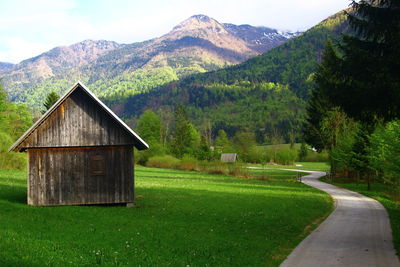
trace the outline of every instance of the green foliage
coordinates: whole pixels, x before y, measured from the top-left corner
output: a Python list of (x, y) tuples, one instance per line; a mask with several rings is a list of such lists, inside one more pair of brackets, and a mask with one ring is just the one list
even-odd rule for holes
[(111, 79), (100, 79), (88, 87), (93, 88), (93, 92), (102, 98), (106, 98), (110, 101), (111, 100), (134, 95), (150, 91), (158, 86), (165, 84), (172, 81), (179, 80), (175, 70), (170, 67), (160, 67), (162, 68), (143, 69), (139, 69), (129, 73), (124, 73), (124, 74)]
[(169, 169), (178, 168), (176, 167), (180, 164), (180, 160), (170, 155), (163, 155), (159, 156), (154, 156), (149, 158), (146, 163), (146, 166), (152, 167), (165, 168), (171, 168)]
[(160, 143), (161, 137), (161, 120), (160, 118), (154, 111), (150, 110), (146, 110), (141, 116), (137, 124), (137, 125), (136, 129), (138, 133), (147, 143), (151, 144), (156, 143)]
[(61, 97), (54, 91), (52, 91), (48, 93), (44, 102), (43, 105), (45, 108), (46, 109), (42, 111), (42, 115), (43, 114), (53, 106), (53, 104), (57, 102), (57, 100)]
[(296, 132), (300, 132), (304, 117), (305, 103), (294, 95), (287, 87), (279, 84), (267, 83), (251, 84), (239, 83), (230, 85), (223, 84), (203, 85), (183, 85), (172, 84), (145, 94), (135, 96), (127, 99), (123, 106), (117, 106), (123, 112), (122, 116), (126, 118), (130, 118), (139, 116), (141, 111), (149, 107), (157, 111), (173, 109), (180, 105), (184, 105), (186, 109), (188, 118), (192, 121), (194, 125), (199, 126), (204, 123), (204, 118), (207, 118), (212, 126), (213, 136), (217, 135), (218, 130), (223, 129), (229, 136), (233, 136), (237, 131), (254, 131), (257, 129), (262, 129), (262, 135), (272, 135), (275, 131), (289, 141), (288, 131), (292, 130)]
[(7, 152), (9, 147), (11, 146), (14, 141), (28, 129), (32, 122), (31, 114), (30, 114), (25, 105), (20, 104), (16, 104), (8, 101), (6, 97), (7, 96), (3, 88), (0, 79), (0, 168), (18, 168), (22, 169), (26, 167), (26, 156), (18, 153), (11, 153)]
[(340, 44), (335, 67), (339, 72), (328, 86), (335, 86), (335, 90), (328, 90), (328, 97), (335, 106), (339, 106), (351, 117), (369, 124), (374, 124), (379, 120), (390, 121), (400, 116), (400, 95), (397, 90), (400, 86), (400, 76), (398, 72), (400, 68), (400, 46), (400, 2), (396, 0), (384, 0), (380, 1), (352, 1), (353, 12), (349, 13), (349, 21), (351, 29), (356, 33), (352, 35), (344, 35)]
[(302, 162), (323, 162), (325, 163), (329, 162), (329, 155), (326, 150), (324, 150), (320, 152), (309, 151), (309, 152), (306, 157), (302, 159)]
[(323, 135), (321, 127), (322, 123), (328, 112), (335, 108), (328, 97), (329, 91), (336, 90), (338, 85), (334, 82), (337, 80), (338, 64), (335, 52), (332, 43), (328, 40), (323, 54), (322, 61), (319, 65), (314, 76), (315, 86), (312, 91), (311, 96), (308, 102), (307, 113), (307, 118), (304, 127), (304, 131), (303, 131), (306, 142), (311, 145), (319, 151), (326, 149), (330, 149), (325, 136)]
[(349, 171), (358, 171), (359, 162), (357, 160), (358, 156), (354, 150), (354, 147), (357, 141), (357, 137), (360, 133), (360, 128), (358, 124), (353, 122), (350, 122), (348, 127), (338, 135), (336, 141), (336, 145), (332, 148), (330, 152), (330, 156), (331, 164), (336, 167), (336, 171), (344, 175), (349, 176), (345, 173)]
[(213, 154), (207, 141), (205, 137), (203, 136), (201, 136), (201, 141), (198, 150), (196, 151), (196, 155), (197, 159), (202, 160), (210, 160), (213, 158)]
[(298, 157), (300, 161), (305, 161), (303, 160), (307, 157), (308, 153), (308, 149), (307, 146), (305, 142), (302, 142), (301, 145), (298, 155)]
[(379, 126), (370, 137), (370, 141), (371, 145), (369, 149), (369, 157), (371, 166), (375, 171), (379, 172), (386, 182), (400, 186), (400, 120), (396, 120), (386, 124), (386, 126)]
[[(398, 92), (400, 85), (400, 78), (398, 74), (400, 53), (400, 2), (391, 0), (375, 1), (362, 1), (357, 2), (353, 1), (351, 11), (348, 15), (351, 34), (344, 34), (340, 43), (335, 48), (331, 43), (327, 43), (322, 62), (319, 66), (315, 75), (315, 86), (308, 109), (308, 118), (305, 130), (306, 141), (320, 149), (324, 147), (330, 151), (332, 171), (335, 175), (336, 168), (341, 169), (344, 176), (352, 176), (349, 172), (357, 173), (357, 177), (361, 175), (367, 177), (369, 185), (372, 174), (369, 165), (372, 160), (376, 173), (383, 175), (383, 137), (383, 130), (377, 130), (373, 137), (369, 137), (378, 122), (386, 122), (400, 117), (400, 96)], [(353, 127), (355, 123), (349, 117), (358, 121), (359, 125)], [(372, 140), (374, 142), (373, 149), (369, 147)], [(369, 150), (370, 157), (366, 156)]]
[(255, 134), (250, 132), (237, 132), (233, 138), (232, 140), (233, 146), (234, 150), (235, 149), (236, 153), (238, 153), (239, 159), (245, 162), (249, 162), (253, 159), (252, 154), (252, 152), (256, 149), (256, 145)]
[(136, 130), (143, 140), (149, 144), (149, 149), (141, 151), (138, 151), (136, 158), (136, 162), (143, 165), (146, 163), (149, 158), (157, 155), (161, 155), (165, 154), (165, 149), (161, 141), (161, 131), (163, 127), (160, 117), (156, 113), (151, 110), (146, 110), (142, 115), (137, 123)]
[(185, 110), (183, 106), (178, 106), (175, 112), (175, 117), (174, 122), (175, 124), (173, 132), (171, 144), (170, 143), (172, 153), (179, 158), (186, 154), (194, 155), (200, 143), (200, 136), (196, 129), (189, 121)]

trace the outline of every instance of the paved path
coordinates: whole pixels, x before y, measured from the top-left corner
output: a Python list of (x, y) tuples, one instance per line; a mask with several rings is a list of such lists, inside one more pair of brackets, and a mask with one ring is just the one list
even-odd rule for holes
[(329, 217), (315, 230), (305, 239), (301, 242), (282, 264), (281, 267), (295, 267), (350, 266), (376, 266), (383, 267), (400, 266), (399, 260), (395, 253), (392, 242), (392, 236), (390, 224), (386, 210), (379, 202), (354, 192), (321, 182), (317, 179), (326, 174), (322, 172), (315, 172), (299, 170), (299, 171), (311, 173), (302, 178), (302, 182), (308, 185), (324, 191), (331, 195), (335, 201), (335, 209)]

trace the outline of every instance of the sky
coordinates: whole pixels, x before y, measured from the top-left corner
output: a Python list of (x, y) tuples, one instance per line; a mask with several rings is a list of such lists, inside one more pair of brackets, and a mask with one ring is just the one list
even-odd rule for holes
[(204, 0), (61, 0), (8, 0), (0, 2), (0, 62), (6, 62), (17, 63), (25, 59), (36, 56), (57, 46), (70, 45), (88, 39), (98, 40), (102, 39), (124, 43), (131, 43), (147, 40), (165, 34), (182, 21), (195, 14), (203, 14), (211, 17), (222, 23), (245, 24), (256, 26), (264, 26), (281, 30), (306, 30), (331, 15), (349, 6), (351, 0)]

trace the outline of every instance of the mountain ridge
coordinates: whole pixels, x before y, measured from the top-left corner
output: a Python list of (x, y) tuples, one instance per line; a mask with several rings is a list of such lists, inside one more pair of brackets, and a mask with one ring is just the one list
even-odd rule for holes
[[(265, 27), (255, 27), (248, 25), (223, 24), (214, 19), (204, 15), (194, 15), (174, 27), (171, 31), (160, 37), (141, 42), (129, 44), (119, 44), (115, 42), (102, 40), (98, 41), (88, 40), (64, 47), (57, 47), (39, 55), (0, 71), (6, 89), (9, 93), (11, 100), (25, 102), (30, 106), (34, 106), (43, 99), (49, 90), (55, 90), (61, 93), (68, 87), (73, 80), (81, 80), (89, 86), (93, 85), (95, 93), (102, 97), (120, 94), (129, 95), (141, 92), (140, 84), (136, 85), (134, 79), (145, 79), (148, 85), (145, 90), (149, 90), (163, 83), (161, 78), (156, 82), (152, 84), (151, 75), (163, 77), (166, 82), (184, 77), (190, 74), (215, 70), (225, 66), (239, 63), (249, 58), (262, 53), (288, 40), (285, 36), (278, 35), (278, 31)], [(252, 30), (252, 34), (247, 36), (243, 33), (245, 28)], [(103, 84), (108, 84), (110, 89), (105, 88)]]

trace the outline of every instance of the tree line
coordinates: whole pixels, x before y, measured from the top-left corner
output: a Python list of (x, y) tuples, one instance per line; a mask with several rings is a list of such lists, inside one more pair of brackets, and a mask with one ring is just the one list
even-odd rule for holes
[(32, 123), (32, 118), (31, 113), (26, 106), (22, 104), (18, 104), (11, 102), (7, 99), (7, 95), (0, 80), (0, 168), (24, 168), (26, 165), (26, 160), (25, 155), (21, 155), (20, 153), (7, 153), (8, 149), (16, 139), (20, 137), (30, 126)]
[(282, 147), (278, 145), (284, 142), (282, 138), (278, 137), (272, 138), (271, 143), (274, 146), (261, 146), (257, 141), (257, 133), (249, 131), (239, 131), (230, 137), (224, 129), (218, 129), (216, 135), (213, 135), (213, 126), (209, 120), (204, 120), (203, 124), (199, 127), (195, 127), (189, 118), (184, 106), (178, 105), (172, 113), (164, 112), (158, 114), (152, 110), (148, 109), (140, 116), (135, 129), (138, 133), (149, 145), (150, 149), (143, 151), (138, 151), (136, 158), (136, 162), (143, 165), (147, 164), (154, 158), (162, 156), (166, 160), (170, 161), (186, 159), (192, 159), (192, 161), (219, 161), (222, 153), (237, 153), (241, 162), (261, 163), (274, 162), (284, 164), (292, 164), (298, 159), (305, 160), (307, 156), (308, 150), (304, 145), (299, 149), (295, 148), (294, 139), (290, 146)]
[(331, 169), (332, 174), (338, 176), (344, 176), (367, 180), (369, 184), (374, 179), (399, 186), (400, 168), (400, 104), (400, 2), (391, 0), (367, 1), (352, 2), (352, 9), (347, 14), (352, 34), (343, 34), (341, 40), (337, 42), (328, 42), (325, 48), (322, 60), (315, 74), (314, 85), (307, 110), (307, 121), (305, 127), (305, 140), (319, 150), (327, 149), (330, 155)]

